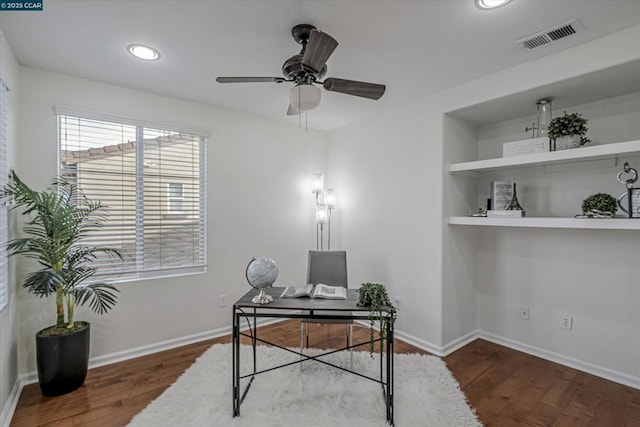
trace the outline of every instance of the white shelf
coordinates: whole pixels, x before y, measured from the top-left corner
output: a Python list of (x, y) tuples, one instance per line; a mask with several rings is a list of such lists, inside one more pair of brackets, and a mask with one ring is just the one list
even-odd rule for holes
[(510, 169), (514, 168), (567, 163), (572, 163), (605, 159), (615, 159), (625, 154), (629, 155), (640, 154), (640, 140), (635, 140), (623, 142), (583, 147), (573, 149), (531, 154), (511, 157), (482, 160), (450, 164), (449, 167), (449, 173), (459, 173), (480, 172), (503, 169)]
[(560, 217), (535, 217), (513, 218), (494, 218), (478, 217), (457, 216), (449, 217), (449, 225), (461, 225), (503, 227), (542, 228), (590, 229), (634, 230), (640, 230), (640, 218), (584, 219)]

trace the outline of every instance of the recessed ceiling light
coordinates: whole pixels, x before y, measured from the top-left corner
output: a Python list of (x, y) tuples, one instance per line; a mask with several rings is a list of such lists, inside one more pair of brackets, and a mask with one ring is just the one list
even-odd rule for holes
[(134, 56), (140, 59), (145, 60), (151, 61), (159, 59), (160, 55), (158, 51), (150, 47), (138, 44), (132, 44), (127, 47), (128, 51)]
[(512, 0), (475, 0), (475, 3), (478, 8), (484, 10), (489, 9), (493, 9), (504, 5), (510, 2)]

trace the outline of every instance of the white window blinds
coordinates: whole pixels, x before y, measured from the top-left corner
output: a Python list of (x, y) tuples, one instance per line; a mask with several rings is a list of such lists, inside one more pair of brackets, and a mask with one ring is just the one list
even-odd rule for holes
[[(8, 230), (7, 207), (0, 204), (0, 312), (4, 309), (8, 302), (8, 265), (7, 252)], [(6, 136), (7, 114), (7, 88), (2, 80), (0, 80), (0, 189), (3, 189), (7, 182), (8, 173), (7, 168), (7, 141)]]
[(88, 243), (120, 249), (123, 254), (123, 260), (106, 257), (98, 260), (99, 275), (107, 275), (110, 279), (164, 276), (204, 271), (206, 267), (206, 153), (205, 138), (197, 134), (151, 128), (135, 124), (99, 120), (58, 114), (61, 175), (71, 182), (76, 183), (89, 199), (99, 200), (108, 207), (106, 225), (86, 239)]

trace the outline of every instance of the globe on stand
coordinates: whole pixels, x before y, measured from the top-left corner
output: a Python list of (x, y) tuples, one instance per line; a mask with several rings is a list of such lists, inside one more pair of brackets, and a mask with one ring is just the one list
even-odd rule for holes
[(260, 304), (264, 304), (272, 302), (273, 298), (265, 292), (266, 288), (271, 287), (278, 277), (278, 269), (275, 262), (272, 259), (264, 257), (260, 257), (258, 258), (253, 258), (248, 264), (246, 270), (246, 276), (247, 280), (252, 287), (260, 290), (260, 293), (253, 298), (252, 302)]

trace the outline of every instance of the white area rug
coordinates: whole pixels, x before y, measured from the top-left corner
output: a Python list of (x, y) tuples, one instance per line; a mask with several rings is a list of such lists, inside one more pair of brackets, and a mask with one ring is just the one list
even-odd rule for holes
[[(298, 364), (257, 375), (242, 405), (240, 417), (232, 418), (232, 349), (230, 344), (217, 344), (208, 349), (176, 382), (131, 421), (130, 427), (184, 426), (195, 427), (215, 426), (288, 427), (359, 427), (386, 426), (386, 412), (381, 385), (377, 383), (320, 363), (306, 361), (302, 372)], [(451, 427), (481, 426), (476, 416), (466, 403), (464, 395), (443, 361), (433, 356), (399, 354), (394, 356), (395, 376), (395, 425), (401, 427), (436, 426)], [(295, 360), (297, 356), (280, 349), (258, 346), (258, 370)], [(379, 360), (377, 355), (372, 359), (368, 352), (354, 352), (354, 369), (375, 378), (379, 376)], [(251, 372), (251, 346), (242, 346), (242, 374)], [(341, 352), (324, 358), (348, 368), (349, 352)]]

